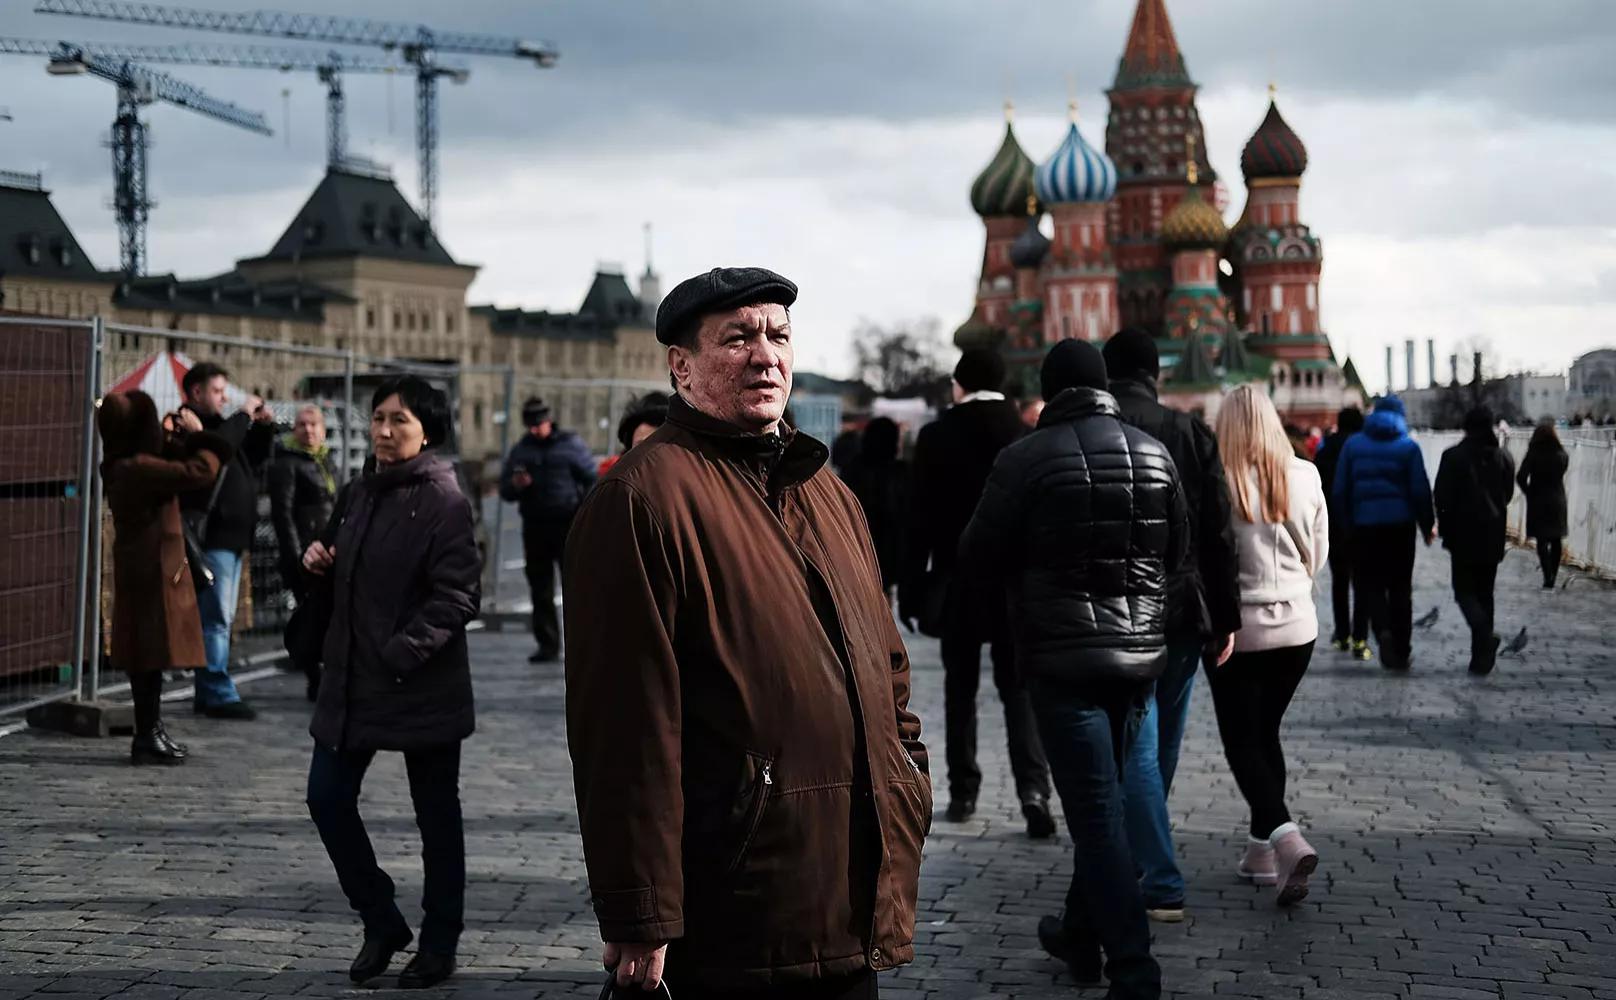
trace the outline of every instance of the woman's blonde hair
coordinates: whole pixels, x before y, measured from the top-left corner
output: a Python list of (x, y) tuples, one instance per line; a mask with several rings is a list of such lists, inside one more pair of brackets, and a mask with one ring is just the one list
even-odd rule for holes
[(1294, 453), (1274, 405), (1267, 396), (1250, 385), (1242, 385), (1229, 393), (1223, 401), (1216, 420), (1216, 433), (1235, 508), (1241, 518), (1252, 523), (1257, 523), (1257, 506), (1261, 508), (1263, 522), (1277, 524), (1285, 521), (1289, 511), (1288, 464)]

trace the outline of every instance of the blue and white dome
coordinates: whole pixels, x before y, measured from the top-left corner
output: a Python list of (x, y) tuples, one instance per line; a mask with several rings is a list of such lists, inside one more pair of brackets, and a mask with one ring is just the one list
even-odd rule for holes
[(1074, 121), (1070, 126), (1065, 139), (1050, 158), (1036, 168), (1034, 182), (1038, 200), (1047, 205), (1070, 203), (1107, 201), (1115, 194), (1118, 176), (1114, 164), (1104, 153), (1094, 149), (1085, 141)]

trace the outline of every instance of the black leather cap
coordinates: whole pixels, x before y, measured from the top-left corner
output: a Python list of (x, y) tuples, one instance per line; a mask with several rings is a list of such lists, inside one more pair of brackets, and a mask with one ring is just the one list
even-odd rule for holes
[(798, 287), (787, 278), (765, 268), (745, 267), (741, 268), (718, 268), (682, 281), (669, 292), (660, 305), (656, 320), (656, 338), (663, 345), (672, 345), (680, 334), (703, 317), (712, 313), (759, 303), (775, 303), (790, 307), (798, 295)]

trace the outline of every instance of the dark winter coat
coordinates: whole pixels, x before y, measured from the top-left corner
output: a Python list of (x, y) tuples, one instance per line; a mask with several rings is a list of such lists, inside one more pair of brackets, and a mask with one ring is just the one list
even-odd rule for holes
[(219, 436), (204, 432), (172, 437), (165, 443), (153, 401), (145, 393), (107, 395), (98, 413), (105, 458), (102, 468), (105, 495), (113, 519), (113, 607), (109, 654), (113, 667), (133, 673), (204, 667), (207, 663), (196, 596), (182, 531), (178, 494), (210, 485), (233, 453), (231, 445)]
[(1334, 489), (1334, 483), (1341, 453), (1346, 442), (1357, 431), (1346, 433), (1338, 431), (1327, 436), (1320, 446), (1313, 460), (1317, 468), (1326, 499), (1330, 523), (1330, 539), (1332, 547), (1344, 544), (1348, 533), (1348, 519), (1339, 512), (1338, 502)]
[(666, 424), (623, 457), (584, 503), (572, 527), (565, 567), (567, 732), (592, 904), (602, 939), (614, 942), (672, 941), (668, 961), (694, 998), (724, 988), (765, 989), (912, 961), (921, 849), (933, 809), (920, 721), (909, 708), (910, 671), (855, 498), (826, 465), (828, 449), (806, 435), (750, 436), (675, 399)]
[(328, 452), (319, 458), (292, 442), (286, 442), (278, 449), (268, 472), (268, 491), (283, 576), (290, 582), (296, 580), (302, 557), (310, 543), (322, 536), (331, 517), (335, 496), (335, 470)]
[[(936, 633), (941, 625), (986, 642), (1008, 630), (1002, 595), (955, 571), (961, 538), (977, 507), (994, 463), (1004, 448), (1027, 433), (1017, 406), (1008, 400), (977, 400), (956, 404), (920, 431), (915, 444), (910, 491), (910, 510), (903, 553), (904, 568), (900, 576), (900, 604), (904, 618), (921, 618), (924, 626)], [(939, 611), (944, 622), (928, 621), (928, 607)], [(945, 594), (932, 593), (934, 588), (944, 588)]]
[(324, 541), (336, 551), (331, 570), (331, 616), (324, 647), (325, 672), (309, 732), (323, 745), (339, 749), (404, 750), (442, 745), (464, 739), (474, 731), (474, 711), (465, 626), (479, 613), (482, 559), (475, 538), (470, 504), (458, 486), (452, 463), (429, 450), (409, 461), (371, 472), (349, 486), (341, 521), (328, 527)]
[(1526, 499), (1526, 533), (1528, 537), (1538, 539), (1560, 539), (1568, 533), (1568, 503), (1564, 480), (1570, 459), (1564, 447), (1555, 449), (1529, 449), (1520, 466), (1518, 482)]
[(1332, 490), (1340, 514), (1353, 527), (1416, 523), (1425, 534), (1432, 530), (1435, 520), (1429, 480), (1420, 447), (1409, 435), (1402, 402), (1393, 395), (1379, 401), (1366, 419), (1363, 431), (1351, 436), (1343, 445), (1335, 471)]
[[(518, 503), (521, 516), (526, 520), (566, 520), (571, 518), (598, 477), (597, 465), (587, 445), (577, 434), (557, 428), (545, 439), (528, 432), (512, 447), (501, 472), (499, 491), (505, 501)], [(524, 489), (518, 489), (511, 479), (518, 470), (526, 471), (533, 481)]]
[(1128, 379), (1112, 381), (1111, 388), (1125, 422), (1146, 432), (1167, 447), (1178, 473), (1190, 524), (1187, 555), (1180, 570), (1169, 578), (1169, 635), (1207, 638), (1232, 634), (1241, 628), (1239, 569), (1231, 517), (1231, 501), (1215, 435), (1201, 418), (1160, 404), (1154, 382)]
[[(275, 432), (274, 424), (255, 421), (245, 412), (239, 412), (227, 419), (216, 415), (197, 415), (205, 430), (218, 434), (231, 442), (236, 448), (232, 461), (226, 465), (217, 498), (203, 531), (202, 543), (205, 548), (244, 553), (251, 547), (258, 520), (257, 498), (259, 487), (259, 476), (272, 450)], [(199, 512), (206, 508), (213, 493), (213, 486), (191, 491), (180, 497), (181, 508), (188, 512)]]
[(1005, 449), (995, 465), (979, 507), (961, 542), (961, 570), (1005, 583), (1010, 599), (1018, 665), (1024, 676), (1091, 688), (1148, 684), (1165, 668), (1168, 614), (1168, 577), (1182, 566), (1188, 545), (1188, 512), (1175, 468), (1167, 449), (1153, 437), (1123, 422), (1116, 399), (1106, 392), (1077, 387), (1060, 393), (1046, 408), (1035, 432)]
[(1490, 429), (1468, 432), (1461, 441), (1444, 452), (1440, 461), (1434, 489), (1435, 510), (1444, 546), (1459, 560), (1474, 562), (1498, 562), (1504, 558), (1508, 509), (1514, 490), (1514, 461)]
[(862, 454), (842, 471), (842, 478), (855, 495), (863, 511), (879, 563), (883, 588), (898, 584), (902, 565), (901, 556), (909, 505), (910, 471), (908, 463), (896, 459), (880, 461), (873, 460), (866, 454)]

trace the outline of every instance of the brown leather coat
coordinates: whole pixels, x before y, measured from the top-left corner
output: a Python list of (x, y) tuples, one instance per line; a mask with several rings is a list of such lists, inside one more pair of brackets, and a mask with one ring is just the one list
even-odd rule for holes
[(933, 802), (919, 720), (909, 709), (909, 663), (880, 584), (880, 572), (857, 501), (826, 467), (827, 449), (804, 434), (767, 439), (744, 434), (675, 400), (666, 425), (624, 457), (584, 502), (567, 543), (565, 604), (568, 731), (592, 901), (605, 941), (670, 942), (669, 977), (690, 987), (763, 987), (901, 965), (912, 960), (918, 869)]
[(178, 494), (210, 486), (233, 450), (227, 439), (205, 432), (172, 438), (165, 444), (153, 401), (144, 393), (108, 394), (98, 414), (105, 458), (103, 465), (104, 492), (113, 518), (113, 609), (109, 656), (113, 667), (133, 673), (202, 667), (206, 661), (195, 590), (183, 540)]

